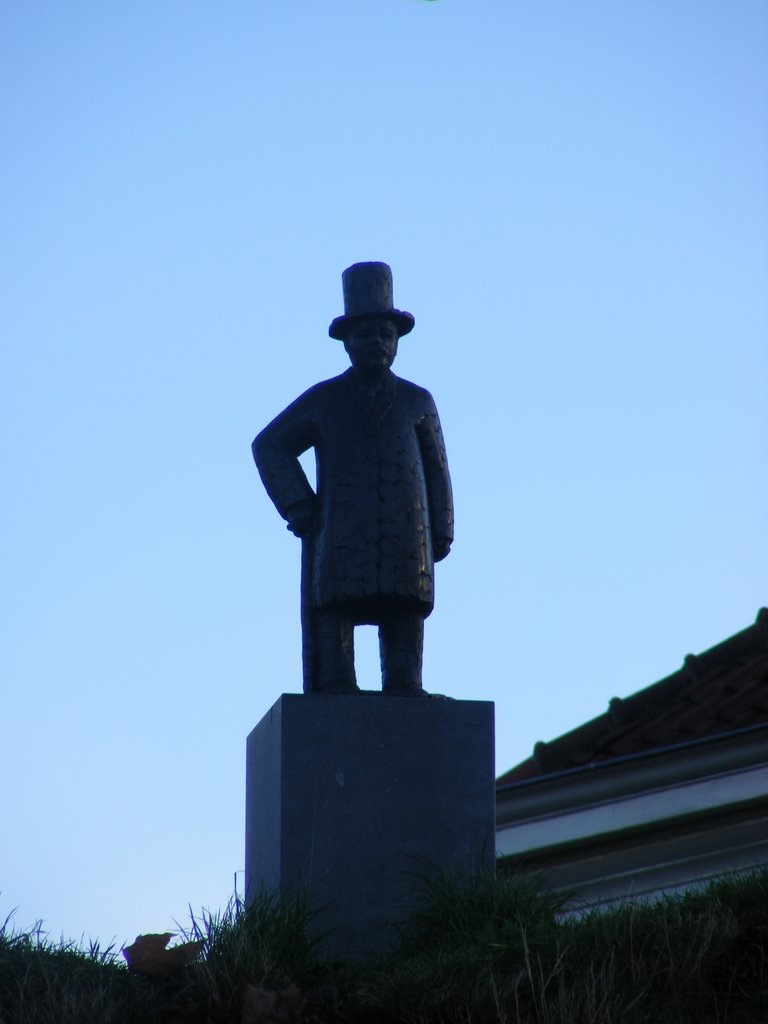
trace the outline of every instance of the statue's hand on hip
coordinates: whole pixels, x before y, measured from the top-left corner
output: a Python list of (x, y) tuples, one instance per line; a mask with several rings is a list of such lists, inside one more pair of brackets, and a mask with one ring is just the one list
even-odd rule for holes
[(288, 520), (287, 529), (300, 539), (314, 532), (317, 520), (317, 499), (308, 499), (297, 503), (288, 510)]

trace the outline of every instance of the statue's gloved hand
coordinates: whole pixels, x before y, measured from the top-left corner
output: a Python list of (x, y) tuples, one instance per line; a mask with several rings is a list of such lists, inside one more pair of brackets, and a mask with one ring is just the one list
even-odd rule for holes
[(452, 541), (447, 538), (434, 537), (433, 542), (433, 552), (434, 560), (438, 562), (445, 558), (448, 554), (450, 550)]
[(317, 522), (317, 499), (308, 499), (292, 505), (288, 511), (288, 521), (287, 528), (296, 536), (302, 538), (313, 532)]

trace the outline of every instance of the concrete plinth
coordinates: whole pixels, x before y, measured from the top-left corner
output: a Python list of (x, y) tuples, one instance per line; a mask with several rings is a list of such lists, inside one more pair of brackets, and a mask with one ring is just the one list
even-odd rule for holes
[(492, 703), (432, 697), (409, 698), (370, 693), (351, 696), (284, 694), (248, 737), (246, 803), (246, 900), (262, 890), (307, 888), (318, 914), (313, 926), (315, 935), (329, 933), (323, 944), (326, 952), (352, 958), (385, 949), (396, 936), (394, 926), (411, 913), (420, 888), (419, 876), (494, 869), (494, 732)]

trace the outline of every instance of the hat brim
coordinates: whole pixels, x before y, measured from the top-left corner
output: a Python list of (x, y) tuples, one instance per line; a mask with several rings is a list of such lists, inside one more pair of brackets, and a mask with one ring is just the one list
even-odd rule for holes
[(344, 315), (334, 319), (329, 327), (329, 336), (338, 340), (345, 340), (356, 324), (363, 320), (372, 318), (383, 319), (389, 319), (395, 323), (400, 337), (410, 332), (415, 324), (415, 318), (408, 312), (393, 309), (386, 311), (379, 311), (349, 316)]

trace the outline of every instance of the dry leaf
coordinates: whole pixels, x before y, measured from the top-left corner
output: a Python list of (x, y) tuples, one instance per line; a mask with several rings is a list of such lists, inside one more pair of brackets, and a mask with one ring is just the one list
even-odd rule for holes
[(139, 935), (131, 946), (121, 949), (130, 970), (153, 977), (167, 977), (179, 972), (197, 958), (204, 944), (198, 940), (181, 944), (170, 949), (166, 948), (174, 933)]

